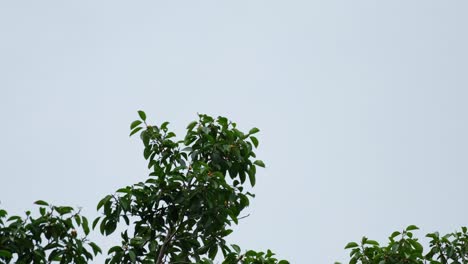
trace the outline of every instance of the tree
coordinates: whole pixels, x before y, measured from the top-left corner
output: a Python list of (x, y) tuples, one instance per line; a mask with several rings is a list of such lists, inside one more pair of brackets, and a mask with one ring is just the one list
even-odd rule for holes
[(437, 232), (427, 234), (426, 237), (430, 238), (430, 248), (425, 254), (423, 247), (413, 235), (413, 230), (420, 229), (412, 224), (405, 229), (401, 231), (396, 231), (391, 234), (389, 238), (389, 242), (387, 246), (380, 246), (377, 241), (368, 239), (367, 237), (363, 237), (360, 243), (355, 242), (351, 242), (346, 245), (345, 249), (351, 249), (349, 264), (395, 264), (399, 263), (408, 264), (468, 264), (468, 229), (463, 227), (458, 231), (442, 236)]
[(131, 136), (139, 132), (144, 148), (143, 154), (148, 163), (150, 174), (146, 181), (118, 189), (115, 193), (106, 196), (97, 204), (97, 210), (103, 214), (91, 223), (79, 211), (67, 206), (54, 206), (40, 200), (35, 203), (40, 206), (38, 217), (33, 217), (28, 210), (25, 218), (14, 216), (8, 217), (6, 210), (0, 210), (0, 263), (50, 263), (54, 262), (67, 263), (86, 263), (97, 255), (102, 253), (100, 247), (87, 239), (91, 229), (98, 229), (102, 235), (109, 235), (115, 232), (119, 224), (125, 224), (126, 228), (121, 234), (121, 243), (109, 249), (106, 263), (195, 263), (206, 264), (213, 263), (221, 251), (224, 258), (223, 264), (243, 263), (248, 264), (288, 264), (288, 261), (276, 259), (270, 249), (266, 253), (249, 250), (243, 253), (238, 245), (229, 245), (225, 239), (232, 231), (230, 227), (244, 217), (241, 213), (249, 204), (254, 195), (247, 190), (247, 181), (253, 187), (256, 181), (256, 168), (265, 166), (262, 160), (255, 160), (256, 156), (253, 150), (258, 147), (259, 141), (254, 135), (260, 130), (254, 127), (246, 134), (236, 128), (236, 124), (223, 117), (213, 118), (207, 115), (200, 114), (197, 120), (187, 125), (187, 134), (182, 140), (176, 140), (176, 135), (168, 129), (168, 121), (159, 126), (147, 124), (146, 114), (142, 111), (138, 111), (140, 119), (131, 123)]

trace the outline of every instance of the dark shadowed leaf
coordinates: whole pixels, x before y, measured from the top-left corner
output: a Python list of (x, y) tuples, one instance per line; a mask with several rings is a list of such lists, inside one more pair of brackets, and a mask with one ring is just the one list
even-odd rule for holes
[(0, 250), (0, 257), (2, 257), (11, 258), (12, 256), (11, 252), (4, 250)]

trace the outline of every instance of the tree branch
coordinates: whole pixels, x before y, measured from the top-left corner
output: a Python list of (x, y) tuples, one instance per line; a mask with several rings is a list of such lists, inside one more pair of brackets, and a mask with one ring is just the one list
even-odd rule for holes
[(161, 248), (159, 251), (157, 259), (156, 264), (162, 264), (166, 249), (167, 246), (173, 236), (172, 232), (172, 228), (169, 228), (168, 232), (165, 237), (162, 246), (161, 244)]

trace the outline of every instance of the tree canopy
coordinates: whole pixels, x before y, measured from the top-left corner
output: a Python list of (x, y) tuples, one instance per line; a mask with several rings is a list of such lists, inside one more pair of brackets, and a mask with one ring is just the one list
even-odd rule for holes
[(35, 202), (39, 207), (39, 215), (27, 211), (25, 217), (17, 216), (8, 216), (6, 210), (0, 209), (0, 263), (86, 263), (102, 252), (101, 248), (87, 237), (92, 230), (97, 230), (103, 235), (109, 235), (116, 232), (118, 226), (124, 226), (119, 244), (108, 249), (106, 263), (192, 263), (209, 264), (218, 259), (224, 264), (244, 263), (249, 264), (288, 264), (287, 260), (278, 260), (272, 251), (260, 252), (250, 250), (242, 251), (238, 245), (230, 244), (225, 240), (232, 232), (231, 225), (237, 225), (240, 219), (246, 217), (240, 213), (248, 206), (255, 195), (249, 191), (256, 184), (256, 167), (265, 167), (264, 162), (256, 158), (254, 150), (260, 144), (255, 135), (260, 129), (253, 128), (247, 132), (240, 131), (235, 123), (224, 117), (215, 118), (202, 114), (187, 126), (187, 134), (181, 139), (177, 139), (175, 133), (169, 130), (167, 121), (157, 126), (148, 124), (145, 112), (138, 111), (139, 119), (132, 122), (130, 136), (139, 133), (144, 146), (143, 155), (147, 162), (150, 173), (146, 180), (119, 189), (114, 193), (105, 196), (96, 206), (101, 215), (91, 222), (77, 210), (72, 207), (51, 205), (45, 201), (39, 200)]
[(347, 244), (345, 248), (350, 250), (350, 259), (349, 264), (449, 264), (468, 264), (468, 230), (465, 226), (458, 231), (444, 235), (441, 235), (437, 232), (430, 233), (425, 236), (429, 239), (429, 248), (425, 253), (423, 246), (413, 233), (418, 227), (414, 225), (410, 225), (403, 230), (393, 232), (389, 237), (389, 241), (386, 246), (382, 246), (376, 241), (363, 237), (360, 242), (351, 242)]

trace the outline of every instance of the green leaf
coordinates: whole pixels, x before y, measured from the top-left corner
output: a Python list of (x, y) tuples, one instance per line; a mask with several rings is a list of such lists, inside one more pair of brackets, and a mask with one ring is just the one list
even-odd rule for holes
[(423, 246), (419, 243), (416, 241), (412, 239), (408, 240), (408, 241), (413, 247), (417, 252), (422, 253), (423, 251)]
[(112, 198), (112, 196), (110, 195), (105, 196), (100, 202), (99, 202), (97, 206), (97, 207), (98, 212), (100, 208)]
[(136, 120), (132, 122), (130, 126), (130, 128), (131, 130), (138, 126), (143, 122), (139, 120)]
[(420, 229), (418, 227), (414, 225), (411, 225), (407, 227), (406, 230), (407, 231), (416, 230)]
[(249, 132), (249, 135), (251, 135), (259, 132), (260, 130), (257, 128), (256, 127), (252, 128)]
[(136, 262), (136, 256), (133, 250), (130, 250), (129, 253), (130, 258), (133, 264), (134, 263)]
[(169, 122), (165, 121), (167, 122), (163, 122), (160, 127), (162, 129), (160, 130), (166, 131), (167, 129), (168, 124), (169, 126)]
[(345, 247), (344, 249), (354, 248), (360, 246), (355, 242), (349, 242)]
[(100, 219), (100, 217), (98, 217), (93, 221), (92, 225), (92, 229), (94, 230), (96, 226)]
[(0, 250), (0, 257), (10, 258), (12, 257), (12, 253), (8, 251), (4, 250)]
[(102, 253), (102, 251), (100, 247), (96, 244), (94, 242), (90, 242), (89, 244), (92, 248), (95, 256), (97, 256), (97, 253)]
[(8, 218), (7, 221), (8, 222), (16, 220), (17, 221), (21, 221), (21, 217), (19, 216), (12, 216)]
[(175, 137), (177, 135), (175, 133), (171, 132), (170, 132), (166, 135), (166, 139), (168, 139), (172, 137)]
[(377, 241), (373, 240), (367, 240), (366, 239), (365, 244), (379, 246), (379, 243)]
[(189, 131), (193, 129), (197, 123), (197, 121), (195, 121), (191, 122), (187, 127), (187, 131), (188, 129)]
[(255, 170), (256, 172), (255, 166), (252, 165), (249, 170), (248, 173), (250, 182), (252, 187), (254, 187), (256, 182), (255, 173), (256, 175)]
[(88, 235), (90, 231), (88, 222), (87, 218), (83, 216), (82, 218), (83, 222), (83, 223), (82, 227), (85, 233), (85, 235)]
[(106, 223), (105, 230), (106, 235), (110, 235), (111, 234), (116, 230), (116, 226), (117, 226), (115, 221), (109, 221)]
[(128, 187), (124, 187), (126, 188), (121, 188), (116, 191), (118, 193), (125, 193), (127, 194), (131, 192), (131, 189)]
[(142, 127), (138, 127), (134, 129), (134, 131), (133, 129), (129, 135), (130, 136), (134, 135), (136, 133), (142, 129)]
[(393, 238), (394, 238), (402, 233), (398, 231), (396, 231), (392, 233), (390, 237)]
[(144, 111), (139, 110), (138, 113), (140, 117), (143, 121), (146, 121), (146, 115)]
[(123, 251), (122, 247), (118, 246), (115, 246), (113, 247), (108, 250), (108, 254), (110, 254), (114, 252), (121, 252)]
[(256, 160), (254, 163), (255, 165), (265, 168), (265, 166), (264, 162), (260, 160)]
[(233, 232), (234, 231), (230, 229), (226, 229), (228, 230), (223, 230), (225, 231), (221, 232), (221, 236), (223, 237), (227, 236)]
[(258, 139), (256, 137), (252, 136), (250, 138), (252, 142), (256, 149), (258, 147), (259, 143)]
[(39, 200), (35, 202), (33, 203), (37, 205), (49, 206), (50, 205), (46, 202), (42, 200)]
[(241, 250), (239, 246), (234, 244), (231, 245), (233, 249), (234, 249), (236, 253), (240, 254)]
[(53, 208), (61, 215), (64, 215), (69, 213), (73, 211), (73, 208), (68, 206), (57, 206)]
[(74, 218), (78, 226), (82, 225), (81, 224), (81, 218), (78, 214), (74, 216)]
[(210, 259), (214, 259), (216, 257), (218, 250), (218, 246), (219, 245), (215, 244), (214, 245), (210, 247), (208, 254), (208, 255)]

